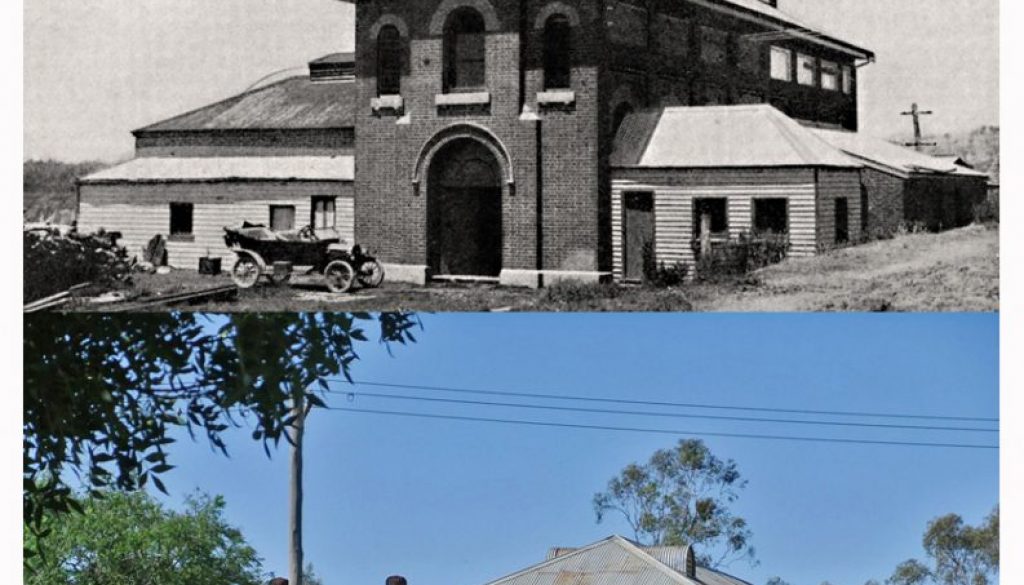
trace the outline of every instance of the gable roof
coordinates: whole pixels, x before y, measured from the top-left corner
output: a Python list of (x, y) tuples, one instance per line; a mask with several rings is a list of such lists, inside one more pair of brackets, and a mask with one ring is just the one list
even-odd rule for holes
[(686, 578), (684, 565), (667, 564), (680, 556), (685, 559), (685, 547), (660, 547), (645, 549), (620, 536), (613, 536), (578, 549), (560, 548), (545, 561), (489, 583), (488, 585), (751, 585), (745, 581), (720, 572), (701, 567), (697, 568), (696, 579)]
[(215, 130), (254, 130), (333, 129), (354, 127), (354, 109), (356, 98), (356, 88), (353, 82), (318, 83), (311, 80), (307, 74), (292, 77), (236, 95), (221, 101), (134, 131), (135, 134), (151, 132)]
[(821, 129), (809, 129), (817, 136), (849, 155), (863, 161), (866, 166), (905, 178), (913, 174), (938, 174), (988, 178), (985, 174), (960, 165), (946, 157), (936, 157), (880, 139), (856, 132)]
[(736, 106), (674, 107), (630, 114), (624, 120), (617, 135), (611, 160), (613, 167), (682, 168), (797, 167), (824, 167), (857, 168), (861, 165), (769, 104)]

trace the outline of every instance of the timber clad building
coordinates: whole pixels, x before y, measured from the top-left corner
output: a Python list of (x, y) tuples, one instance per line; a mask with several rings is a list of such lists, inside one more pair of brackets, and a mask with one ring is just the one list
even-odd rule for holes
[(290, 78), (136, 131), (136, 160), (82, 179), (79, 228), (119, 230), (134, 250), (158, 233), (169, 237), (170, 263), (195, 268), (199, 255), (227, 255), (220, 228), (249, 220), (285, 230), (310, 224), (368, 248), (385, 262), (389, 279), (416, 282), (455, 276), (490, 277), (506, 284), (535, 286), (563, 279), (638, 278), (644, 248), (653, 250), (657, 260), (691, 262), (702, 222), (720, 239), (758, 232), (788, 233), (794, 255), (810, 255), (901, 223), (904, 205), (874, 203), (875, 191), (863, 177), (864, 161), (816, 132), (823, 127), (850, 136), (857, 131), (857, 71), (874, 59), (869, 51), (805, 25), (779, 9), (774, 0), (360, 0), (356, 3), (356, 52), (313, 60), (308, 75)]

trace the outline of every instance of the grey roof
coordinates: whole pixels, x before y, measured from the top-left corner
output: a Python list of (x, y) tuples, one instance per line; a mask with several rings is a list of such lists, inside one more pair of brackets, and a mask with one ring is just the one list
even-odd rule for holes
[(858, 132), (817, 129), (810, 129), (814, 134), (851, 156), (863, 161), (865, 165), (905, 178), (913, 174), (937, 174), (963, 176), (980, 178), (988, 175), (957, 164), (947, 157), (936, 157)]
[(492, 582), (487, 585), (751, 585), (745, 581), (721, 572), (701, 567), (697, 568), (695, 579), (686, 577), (684, 565), (678, 562), (680, 558), (685, 560), (685, 547), (659, 547), (646, 549), (620, 536), (613, 536), (580, 548), (555, 548), (545, 561)]
[(307, 74), (288, 78), (226, 99), (135, 131), (137, 133), (170, 131), (332, 129), (354, 127), (356, 88), (353, 82), (319, 83), (311, 80)]
[(231, 180), (250, 181), (352, 181), (354, 177), (354, 161), (351, 155), (332, 156), (222, 157), (146, 157), (133, 159), (119, 165), (98, 171), (80, 179), (83, 184), (138, 182), (202, 182)]
[(611, 160), (614, 167), (678, 168), (801, 167), (825, 167), (858, 168), (862, 165), (769, 104), (735, 106), (673, 107), (630, 114), (624, 120), (617, 135)]

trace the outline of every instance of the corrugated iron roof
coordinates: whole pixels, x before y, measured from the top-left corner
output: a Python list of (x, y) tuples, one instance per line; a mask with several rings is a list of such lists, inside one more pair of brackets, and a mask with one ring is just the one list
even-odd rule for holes
[(619, 167), (679, 168), (795, 167), (799, 166), (855, 168), (863, 166), (769, 104), (736, 106), (672, 107), (657, 110), (656, 123), (651, 124), (651, 112), (633, 113), (626, 117), (617, 135), (611, 165)]
[(352, 181), (354, 177), (354, 161), (352, 155), (340, 156), (250, 157), (149, 157), (137, 158), (124, 163), (89, 175), (81, 179), (81, 183), (146, 182), (196, 182), (234, 180), (303, 180)]
[(217, 130), (235, 130), (349, 128), (354, 126), (356, 91), (355, 83), (349, 82), (318, 83), (310, 80), (308, 74), (282, 80), (134, 131), (136, 133), (171, 131)]
[(675, 553), (667, 550), (674, 547), (661, 547), (645, 549), (620, 536), (614, 536), (577, 549), (560, 547), (549, 552), (549, 558), (543, 562), (492, 582), (487, 585), (751, 585), (745, 581), (720, 572), (701, 567), (697, 568), (696, 579), (686, 578), (685, 565), (680, 569), (670, 565), (658, 558), (655, 554), (671, 557)]
[(921, 152), (857, 132), (817, 129), (809, 129), (817, 136), (851, 156), (863, 161), (867, 165), (905, 178), (912, 174), (940, 174), (979, 177), (988, 177), (985, 174), (957, 164), (948, 158), (931, 156)]

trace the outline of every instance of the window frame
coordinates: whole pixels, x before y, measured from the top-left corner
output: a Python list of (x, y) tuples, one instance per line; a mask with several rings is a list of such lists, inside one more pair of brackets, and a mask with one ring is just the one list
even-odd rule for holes
[[(575, 42), (571, 20), (566, 15), (559, 13), (554, 13), (545, 22), (542, 33), (543, 37), (543, 66), (544, 90), (566, 90), (572, 88), (572, 72), (575, 50)], [(564, 36), (554, 37), (559, 33)]]
[[(194, 219), (194, 203), (188, 202), (179, 202), (175, 201), (169, 203), (168, 241), (193, 241), (195, 236), (194, 231), (195, 224)], [(183, 218), (180, 214), (187, 210), (187, 219)], [(187, 221), (187, 226), (183, 226), (179, 225), (183, 220)]]
[[(297, 206), (293, 204), (271, 204), (269, 207), (269, 228), (273, 231), (279, 232), (282, 231), (288, 231), (296, 229), (295, 225), (297, 217)], [(286, 209), (291, 210), (291, 227), (280, 229), (275, 226), (275, 211), (286, 210)]]
[(715, 220), (716, 210), (712, 210), (712, 221), (711, 238), (717, 238), (728, 237), (730, 226), (728, 208), (728, 197), (694, 197), (692, 202), (693, 224), (693, 233), (695, 239), (699, 239), (702, 235), (701, 228), (702, 204), (712, 203), (721, 205), (721, 215), (719, 224), (722, 229), (715, 230)]
[[(337, 203), (338, 197), (334, 195), (314, 195), (311, 199), (311, 211), (310, 224), (316, 230), (336, 230), (338, 225), (337, 218)], [(330, 203), (330, 225), (319, 225), (317, 218), (317, 212), (320, 205)], [(324, 217), (328, 217), (328, 212), (326, 208), (324, 210)]]
[[(485, 90), (487, 85), (487, 32), (485, 19), (480, 12), (470, 6), (462, 6), (449, 14), (445, 23), (443, 38), (443, 93), (471, 93)], [(460, 38), (464, 38), (479, 35), (480, 48), (474, 59), (467, 59), (459, 53)], [(479, 79), (464, 67), (471, 62), (479, 66)], [(466, 82), (465, 77), (473, 77), (473, 83)]]
[[(788, 48), (772, 45), (770, 51), (770, 68), (769, 75), (774, 80), (788, 82), (794, 82), (794, 51)], [(778, 77), (776, 74), (776, 56), (785, 56), (785, 77)]]
[[(818, 74), (819, 70), (818, 61), (816, 57), (797, 52), (795, 61), (796, 63), (796, 81), (799, 85), (807, 87), (818, 87)], [(802, 78), (801, 73), (804, 73), (810, 76), (809, 79)], [(805, 63), (810, 65), (808, 68)]]
[[(751, 213), (752, 217), (751, 228), (755, 235), (788, 235), (790, 232), (791, 224), (789, 210), (790, 210), (789, 199), (786, 197), (758, 197), (753, 200), (751, 207)], [(759, 205), (765, 205), (771, 203), (781, 203), (783, 207), (782, 211), (782, 215), (785, 225), (781, 232), (769, 231), (765, 228), (759, 225), (760, 219), (768, 214), (758, 210)]]
[[(397, 26), (391, 24), (381, 27), (376, 40), (377, 46), (377, 93), (378, 97), (390, 95), (401, 95), (404, 60), (404, 45), (401, 32)], [(385, 34), (394, 36), (385, 39)]]
[(849, 65), (843, 65), (840, 67), (840, 71), (841, 81), (840, 79), (842, 93), (848, 95), (852, 95), (855, 82), (853, 75), (853, 68)]
[[(820, 85), (823, 90), (838, 92), (841, 90), (841, 82), (839, 65), (837, 62), (823, 59), (821, 59), (819, 65), (819, 69)], [(831, 87), (827, 86), (826, 79), (831, 80)]]

